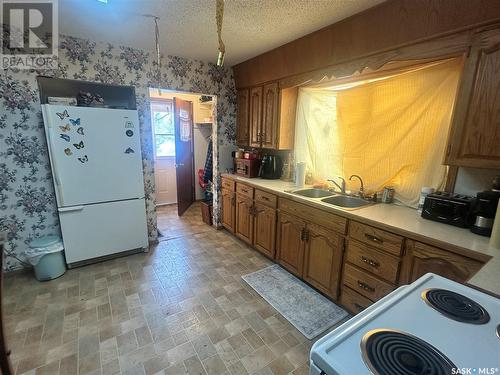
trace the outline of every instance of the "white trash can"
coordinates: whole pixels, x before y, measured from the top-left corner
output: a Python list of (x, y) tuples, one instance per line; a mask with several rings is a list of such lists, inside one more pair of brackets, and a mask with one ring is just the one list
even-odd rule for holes
[(34, 239), (29, 245), (29, 249), (25, 253), (26, 256), (31, 264), (33, 265), (36, 279), (40, 281), (52, 280), (61, 276), (66, 272), (66, 266), (63, 252), (64, 250), (63, 242), (60, 237), (55, 235), (49, 235)]

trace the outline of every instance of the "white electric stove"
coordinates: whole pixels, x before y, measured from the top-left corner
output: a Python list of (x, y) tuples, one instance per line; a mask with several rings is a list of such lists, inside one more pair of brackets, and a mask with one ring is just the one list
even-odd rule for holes
[(500, 374), (500, 299), (448, 279), (429, 273), (409, 285), (400, 287), (316, 342), (311, 349), (310, 358), (310, 375), (400, 375), (453, 375), (457, 374), (486, 375)]

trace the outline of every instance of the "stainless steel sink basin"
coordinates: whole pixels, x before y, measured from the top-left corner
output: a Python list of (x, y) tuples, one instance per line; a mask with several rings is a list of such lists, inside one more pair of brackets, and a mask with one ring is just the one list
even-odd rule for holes
[(310, 189), (306, 189), (295, 191), (292, 193), (294, 194), (310, 198), (317, 198), (330, 197), (334, 195), (335, 194), (328, 191), (328, 190), (312, 188), (308, 188)]
[(362, 199), (354, 197), (341, 195), (338, 195), (322, 199), (322, 202), (341, 207), (346, 208), (357, 208), (372, 204), (372, 202), (366, 201)]

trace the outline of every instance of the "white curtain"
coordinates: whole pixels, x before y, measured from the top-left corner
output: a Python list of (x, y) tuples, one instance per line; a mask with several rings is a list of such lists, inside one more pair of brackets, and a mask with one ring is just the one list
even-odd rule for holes
[[(382, 190), (384, 186), (391, 185), (396, 188), (396, 198), (403, 203), (412, 206), (417, 204), (421, 186), (431, 186), (438, 189), (444, 186), (447, 171), (447, 167), (442, 165), (456, 92), (462, 67), (462, 60), (457, 58), (431, 63), (373, 79), (338, 85), (331, 83), (299, 90), (296, 127), (295, 153), (296, 161), (305, 161), (317, 182), (338, 176), (347, 177), (352, 174), (358, 174), (363, 177), (366, 189), (373, 192)], [(358, 190), (358, 181), (348, 184), (348, 188)]]

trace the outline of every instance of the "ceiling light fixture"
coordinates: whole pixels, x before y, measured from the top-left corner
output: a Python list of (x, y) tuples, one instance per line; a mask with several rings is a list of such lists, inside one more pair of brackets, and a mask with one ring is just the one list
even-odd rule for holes
[(224, 9), (224, 0), (216, 0), (216, 19), (218, 39), (219, 47), (218, 51), (217, 66), (223, 66), (225, 53), (225, 46), (222, 40), (221, 34), (222, 32), (222, 28)]

